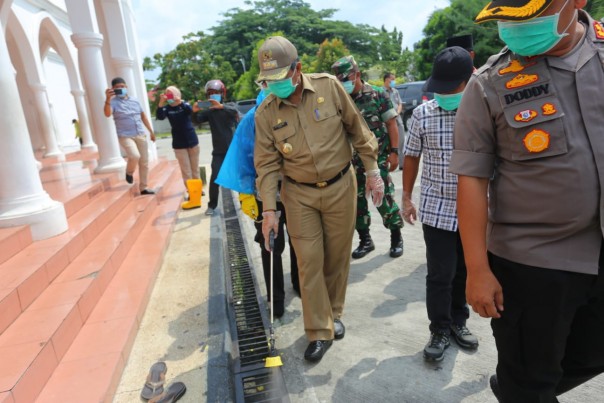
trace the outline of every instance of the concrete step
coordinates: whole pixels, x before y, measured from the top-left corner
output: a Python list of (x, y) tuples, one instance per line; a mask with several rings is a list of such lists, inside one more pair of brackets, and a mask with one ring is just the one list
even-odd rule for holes
[(154, 166), (150, 173), (150, 185), (160, 190), (157, 195), (134, 197), (138, 192), (122, 182), (118, 187), (105, 189), (113, 180), (107, 177), (101, 181), (95, 181), (91, 188), (96, 190), (101, 182), (102, 193), (92, 195), (92, 201), (84, 206), (78, 206), (69, 218), (69, 232), (50, 239), (33, 243), (0, 265), (0, 275), (10, 280), (2, 285), (8, 287), (0, 291), (1, 332), (0, 339), (0, 356), (12, 365), (0, 366), (0, 403), (4, 397), (15, 402), (29, 402), (34, 401), (78, 334), (146, 225), (153, 226), (151, 218), (163, 195), (164, 184), (177, 170), (175, 165), (162, 161)]

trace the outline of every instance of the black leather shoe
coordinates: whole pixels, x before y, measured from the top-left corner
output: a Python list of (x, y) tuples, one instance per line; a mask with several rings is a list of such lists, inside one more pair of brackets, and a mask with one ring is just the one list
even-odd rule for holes
[(500, 389), (499, 389), (497, 377), (496, 375), (492, 375), (489, 380), (490, 387), (494, 395), (499, 403), (503, 402), (501, 395)]
[(126, 179), (127, 183), (132, 184), (133, 182), (133, 176), (129, 174), (126, 174)]
[(332, 340), (319, 340), (310, 342), (304, 354), (304, 358), (308, 361), (313, 362), (319, 362), (332, 344)]
[(403, 246), (403, 240), (401, 239), (397, 244), (393, 245), (391, 245), (390, 252), (390, 257), (395, 258), (402, 256), (403, 254), (404, 247)]
[(141, 191), (141, 195), (151, 195), (155, 194), (155, 191), (148, 189), (143, 189), (145, 190)]
[(357, 259), (361, 258), (367, 255), (367, 254), (375, 249), (375, 247), (371, 237), (366, 237), (368, 238), (362, 238), (360, 242), (358, 247), (352, 252), (352, 258)]
[(345, 327), (343, 323), (342, 323), (340, 319), (335, 319), (334, 322), (334, 338), (337, 340), (343, 339), (345, 335)]

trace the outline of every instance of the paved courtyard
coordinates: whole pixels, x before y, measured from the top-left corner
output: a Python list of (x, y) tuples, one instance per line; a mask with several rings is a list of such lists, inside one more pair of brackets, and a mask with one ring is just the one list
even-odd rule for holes
[[(286, 273), (286, 313), (276, 324), (276, 344), (282, 356), (284, 374), (291, 402), (336, 402), (483, 403), (496, 402), (488, 385), (488, 378), (495, 371), (496, 353), (489, 322), (472, 313), (467, 326), (479, 337), (480, 347), (475, 353), (462, 350), (453, 341), (442, 362), (434, 364), (423, 362), (422, 351), (429, 335), (425, 302), (425, 248), (420, 224), (404, 226), (405, 254), (395, 260), (388, 256), (389, 232), (382, 225), (377, 210), (373, 209), (371, 232), (377, 249), (362, 259), (352, 262), (343, 322), (346, 326), (346, 338), (335, 342), (319, 364), (308, 364), (302, 357), (307, 344), (303, 329), (301, 301), (293, 292)], [(131, 402), (139, 394), (149, 367), (160, 358), (168, 363), (168, 379), (187, 383), (188, 391), (180, 402), (229, 401), (232, 385), (227, 381), (229, 344), (224, 307), (224, 269), (220, 263), (222, 237), (220, 217), (203, 217), (207, 196), (201, 209), (181, 212), (164, 265), (116, 396), (115, 402)], [(600, 402), (604, 393), (604, 375), (560, 397), (561, 402)], [(243, 215), (244, 229), (258, 279), (262, 279), (259, 246), (253, 242), (254, 229), (251, 220)], [(201, 135), (202, 163), (209, 170), (211, 143), (209, 135)], [(160, 154), (172, 156), (169, 140), (158, 140)], [(401, 170), (393, 173), (399, 201), (401, 196)], [(284, 267), (289, 269), (288, 256)], [(262, 282), (259, 290), (266, 290)]]

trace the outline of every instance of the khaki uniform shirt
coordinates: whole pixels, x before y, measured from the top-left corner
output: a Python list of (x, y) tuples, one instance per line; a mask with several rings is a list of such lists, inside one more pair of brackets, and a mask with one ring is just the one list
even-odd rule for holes
[(598, 51), (604, 48), (604, 28), (582, 11), (578, 14), (588, 33), (571, 53), (562, 57), (522, 58), (505, 49), (476, 72), (467, 86), (457, 115), (450, 171), (456, 174), (490, 179), (489, 192), (489, 225), (487, 233), (488, 250), (496, 255), (518, 263), (545, 268), (592, 274), (598, 274), (598, 262), (604, 230), (604, 110), (604, 72)]
[(359, 155), (367, 170), (377, 170), (377, 141), (367, 126), (351, 98), (334, 76), (326, 74), (302, 74), (303, 93), (300, 103), (296, 106), (271, 94), (257, 109), (255, 114), (256, 132), (254, 160), (257, 173), (257, 188), (264, 204), (265, 209), (275, 209), (275, 199), (280, 171), (286, 176), (298, 182), (307, 183), (315, 183), (328, 180), (336, 176), (351, 161), (353, 148)]

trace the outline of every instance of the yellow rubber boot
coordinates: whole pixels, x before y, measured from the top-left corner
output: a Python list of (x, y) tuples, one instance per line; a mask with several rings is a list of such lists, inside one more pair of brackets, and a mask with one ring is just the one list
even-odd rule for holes
[(187, 187), (189, 195), (189, 200), (181, 204), (182, 209), (190, 209), (197, 208), (201, 207), (202, 183), (201, 179), (187, 179)]

